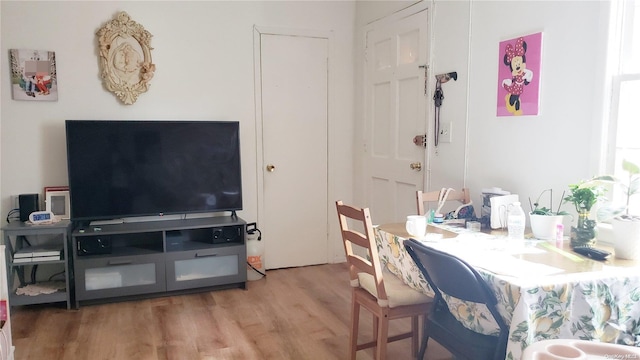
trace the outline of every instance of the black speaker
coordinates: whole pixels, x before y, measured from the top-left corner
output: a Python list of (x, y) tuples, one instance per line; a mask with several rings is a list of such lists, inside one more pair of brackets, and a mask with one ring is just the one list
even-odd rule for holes
[(20, 221), (24, 222), (29, 220), (29, 216), (32, 212), (39, 211), (39, 201), (38, 194), (19, 194), (19, 207)]
[(83, 237), (78, 239), (77, 244), (77, 252), (78, 256), (91, 255), (110, 254), (112, 251), (112, 244), (111, 237), (107, 236), (93, 236), (89, 237)]
[(212, 229), (213, 234), (212, 240), (213, 244), (226, 243), (243, 243), (243, 236), (244, 227), (241, 225), (237, 225), (235, 226), (227, 226), (215, 228)]

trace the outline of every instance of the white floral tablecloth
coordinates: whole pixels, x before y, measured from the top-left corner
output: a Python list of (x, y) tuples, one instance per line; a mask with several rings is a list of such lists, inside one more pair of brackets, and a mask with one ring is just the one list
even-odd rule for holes
[[(571, 338), (640, 346), (640, 267), (636, 264), (617, 266), (597, 263), (561, 249), (556, 249), (541, 241), (532, 241), (514, 246), (504, 238), (478, 233), (468, 233), (461, 229), (461, 234), (453, 238), (430, 237), (425, 240), (425, 244), (456, 255), (474, 266), (495, 291), (498, 301), (498, 309), (506, 323), (510, 327), (506, 359), (513, 360), (520, 359), (523, 351), (528, 345), (540, 340), (562, 338)], [(403, 245), (406, 233), (398, 230), (404, 228), (404, 224), (388, 224), (375, 227), (376, 240), (381, 261), (388, 270), (403, 279), (405, 283), (426, 294), (434, 294)], [(467, 327), (480, 333), (491, 334), (497, 332), (497, 326), (484, 305), (463, 302), (449, 297), (447, 301), (452, 313)], [(552, 265), (526, 260), (527, 256), (554, 259)]]

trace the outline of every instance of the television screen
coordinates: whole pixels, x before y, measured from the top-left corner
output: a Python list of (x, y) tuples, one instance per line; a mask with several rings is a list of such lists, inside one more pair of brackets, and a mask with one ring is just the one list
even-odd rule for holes
[(126, 121), (66, 120), (66, 132), (71, 221), (85, 220), (118, 219), (127, 217), (229, 211), (242, 210), (241, 166), (238, 122), (206, 121)]

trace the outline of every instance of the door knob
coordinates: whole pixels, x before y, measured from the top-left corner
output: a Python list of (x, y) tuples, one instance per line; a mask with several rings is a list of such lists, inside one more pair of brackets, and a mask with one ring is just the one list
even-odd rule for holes
[(275, 170), (275, 166), (271, 164), (269, 164), (266, 166), (266, 170), (269, 172), (273, 172)]
[(410, 163), (410, 168), (413, 170), (420, 171), (422, 168), (422, 164), (420, 162)]

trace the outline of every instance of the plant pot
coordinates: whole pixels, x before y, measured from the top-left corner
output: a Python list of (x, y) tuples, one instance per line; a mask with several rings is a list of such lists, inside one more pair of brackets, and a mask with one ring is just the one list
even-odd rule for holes
[(556, 238), (556, 233), (558, 224), (562, 224), (564, 219), (564, 215), (542, 215), (529, 213), (531, 229), (533, 234), (535, 238), (545, 240), (552, 240)]
[(577, 226), (571, 228), (570, 240), (570, 244), (571, 248), (582, 247), (590, 247), (595, 245), (596, 241), (596, 225), (597, 225), (596, 221), (589, 218), (589, 212), (584, 212), (578, 213), (578, 222)]
[(636, 260), (640, 258), (640, 221), (626, 220), (616, 219), (612, 219), (612, 228), (614, 237), (613, 240), (615, 256), (616, 258)]

